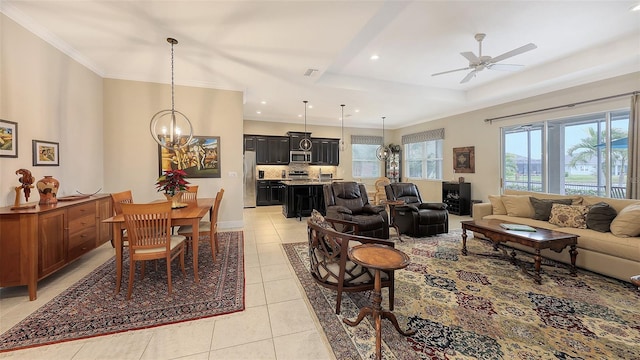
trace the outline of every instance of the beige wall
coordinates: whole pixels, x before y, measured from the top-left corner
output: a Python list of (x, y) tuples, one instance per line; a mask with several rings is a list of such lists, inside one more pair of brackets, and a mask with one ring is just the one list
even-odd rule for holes
[[(104, 128), (105, 148), (104, 160), (105, 178), (105, 191), (116, 192), (131, 188), (135, 200), (145, 202), (163, 198), (156, 190), (154, 185), (159, 174), (158, 147), (150, 135), (149, 123), (152, 116), (158, 111), (171, 108), (171, 92), (170, 85), (109, 79), (104, 79), (105, 124)], [(242, 226), (242, 174), (243, 170), (242, 149), (242, 92), (175, 86), (175, 109), (185, 114), (191, 120), (195, 136), (220, 136), (221, 178), (189, 178), (190, 183), (199, 185), (199, 196), (214, 197), (219, 188), (224, 188), (225, 192), (219, 217), (219, 227)]]
[[(37, 181), (45, 175), (52, 175), (60, 181), (60, 196), (75, 194), (76, 190), (85, 193), (94, 192), (101, 188), (105, 191), (103, 164), (103, 140), (102, 136), (103, 114), (102, 78), (46, 43), (0, 13), (0, 118), (18, 123), (18, 158), (0, 158), (0, 206), (13, 205), (15, 197), (14, 188), (20, 185), (15, 171), (22, 168), (30, 170)], [(34, 139), (59, 143), (60, 166), (32, 166), (32, 143)], [(39, 201), (37, 191), (32, 191), (29, 202)]]

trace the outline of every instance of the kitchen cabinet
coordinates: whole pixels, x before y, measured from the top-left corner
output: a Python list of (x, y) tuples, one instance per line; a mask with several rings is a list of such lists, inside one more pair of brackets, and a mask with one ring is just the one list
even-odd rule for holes
[(244, 135), (244, 151), (256, 151), (256, 136), (252, 135)]
[(256, 184), (256, 194), (257, 192), (256, 204), (257, 206), (280, 205), (283, 203), (284, 197), (284, 190), (285, 186), (281, 182), (277, 180), (258, 180)]
[(244, 140), (245, 144), (244, 149), (246, 151), (256, 151), (256, 165), (284, 165), (289, 164), (289, 151), (290, 144), (289, 137), (281, 136), (271, 136), (249, 135), (245, 135)]
[(64, 267), (84, 254), (112, 239), (111, 226), (102, 224), (102, 220), (113, 216), (112, 204), (110, 194), (92, 196), (82, 200), (67, 201), (49, 205), (37, 205), (32, 209), (13, 210), (9, 207), (0, 208), (0, 287), (27, 285), (30, 300), (37, 299), (37, 282)]
[(339, 139), (321, 138), (312, 138), (311, 161), (311, 165), (332, 165), (336, 166), (339, 165)]
[(442, 182), (442, 195), (443, 203), (447, 204), (449, 213), (457, 215), (470, 215), (470, 202), (471, 196), (470, 183)]
[(304, 151), (304, 150), (300, 148), (300, 141), (306, 137), (311, 140), (311, 133), (299, 132), (290, 132), (292, 131), (286, 133), (289, 135), (290, 141), (290, 150), (293, 151)]

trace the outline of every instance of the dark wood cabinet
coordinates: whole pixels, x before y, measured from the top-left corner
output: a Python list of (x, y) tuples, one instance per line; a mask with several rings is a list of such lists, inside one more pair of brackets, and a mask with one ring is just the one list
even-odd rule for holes
[(244, 151), (256, 151), (256, 165), (284, 165), (289, 164), (289, 160), (290, 144), (289, 137), (278, 136), (244, 135)]
[(256, 184), (256, 205), (258, 206), (279, 205), (283, 205), (284, 195), (284, 191), (285, 185), (279, 181), (275, 180), (258, 180)]
[(305, 137), (311, 140), (311, 133), (299, 132), (291, 132), (291, 131), (286, 133), (289, 135), (290, 141), (290, 150), (293, 151), (302, 151), (304, 150), (300, 148), (300, 143)]
[(256, 136), (250, 135), (245, 135), (244, 138), (244, 151), (256, 151)]
[(332, 165), (336, 166), (339, 165), (339, 139), (319, 138), (312, 138), (311, 160), (311, 164), (316, 165)]
[(28, 285), (30, 301), (37, 299), (37, 281), (64, 267), (85, 253), (111, 240), (111, 226), (101, 222), (113, 215), (111, 195), (105, 194), (74, 201), (62, 202), (50, 205), (38, 205), (33, 209), (13, 210), (9, 207), (0, 208), (0, 287)]
[(283, 215), (288, 218), (297, 217), (298, 207), (300, 207), (301, 212), (301, 216), (305, 217), (309, 216), (314, 208), (324, 215), (326, 215), (323, 192), (323, 184), (286, 184), (284, 191), (283, 211)]
[(457, 215), (470, 215), (470, 204), (471, 194), (470, 183), (442, 182), (442, 195), (443, 203), (447, 204), (449, 213)]

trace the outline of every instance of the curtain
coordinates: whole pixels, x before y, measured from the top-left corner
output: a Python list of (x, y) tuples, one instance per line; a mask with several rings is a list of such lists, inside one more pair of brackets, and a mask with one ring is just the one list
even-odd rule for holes
[(442, 129), (437, 129), (425, 131), (417, 133), (409, 134), (402, 136), (402, 144), (408, 144), (436, 140), (444, 139), (444, 128), (440, 128)]
[(627, 198), (632, 199), (640, 199), (640, 93), (634, 93), (631, 97), (631, 101), (629, 121), (628, 142), (629, 149), (628, 154), (627, 189)]
[(352, 144), (373, 145), (382, 145), (383, 139), (381, 136), (373, 136), (355, 135), (351, 135), (351, 142)]

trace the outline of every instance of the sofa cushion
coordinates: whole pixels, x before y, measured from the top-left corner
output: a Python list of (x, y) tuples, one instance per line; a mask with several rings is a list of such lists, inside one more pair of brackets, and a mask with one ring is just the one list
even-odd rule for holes
[(587, 229), (586, 220), (586, 215), (589, 209), (589, 206), (575, 205), (552, 204), (552, 207), (549, 222), (562, 227), (569, 227), (583, 229)]
[(586, 220), (587, 228), (597, 231), (602, 232), (610, 232), (610, 225), (613, 220), (617, 215), (617, 211), (612, 207), (608, 204), (604, 202), (600, 202), (593, 205), (589, 207), (589, 210), (586, 216)]
[(640, 236), (640, 204), (632, 204), (634, 205), (629, 205), (620, 211), (611, 224), (610, 229), (614, 235), (622, 237), (631, 237)]
[(640, 204), (640, 200), (634, 199), (618, 199), (602, 197), (592, 196), (584, 196), (584, 199), (582, 205), (593, 205), (600, 202), (605, 202), (611, 206), (619, 213), (623, 210), (626, 206), (636, 204)]
[(548, 221), (550, 216), (552, 205), (555, 203), (567, 205), (572, 205), (572, 199), (539, 199), (535, 197), (530, 197), (530, 201), (533, 207), (534, 211), (533, 218), (537, 220)]
[(507, 215), (512, 216), (518, 217), (533, 218), (534, 211), (530, 201), (530, 196), (526, 195), (502, 195), (501, 199), (506, 209)]
[(506, 215), (507, 213), (506, 209), (501, 199), (501, 196), (493, 195), (489, 195), (488, 198), (492, 206), (492, 214), (495, 215)]
[(566, 233), (573, 234), (579, 236), (577, 245), (578, 249), (578, 258), (586, 255), (581, 249), (587, 250), (619, 258), (635, 261), (640, 261), (640, 238), (636, 237), (620, 237), (616, 236), (611, 233), (602, 233), (587, 229), (565, 228), (558, 228), (554, 230)]

